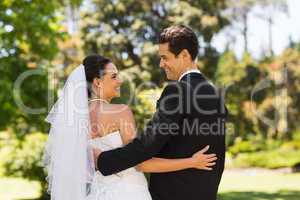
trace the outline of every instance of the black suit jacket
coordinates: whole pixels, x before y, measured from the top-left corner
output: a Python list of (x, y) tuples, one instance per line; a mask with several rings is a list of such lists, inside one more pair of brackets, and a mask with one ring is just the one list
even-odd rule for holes
[(218, 188), (224, 168), (225, 152), (225, 120), (227, 112), (221, 97), (215, 87), (207, 81), (203, 75), (198, 73), (189, 73), (183, 77), (180, 81), (169, 83), (163, 91), (161, 96), (157, 103), (156, 111), (153, 117), (148, 124), (143, 133), (126, 146), (101, 153), (97, 163), (99, 171), (104, 175), (110, 175), (134, 166), (153, 157), (169, 158), (170, 159), (191, 157), (190, 156), (207, 145), (211, 145), (208, 153), (216, 153), (218, 158), (217, 162), (212, 171), (207, 171), (195, 169), (188, 169), (174, 172), (162, 173), (151, 173), (149, 187), (153, 200), (181, 200), (185, 199), (194, 200), (216, 200)]

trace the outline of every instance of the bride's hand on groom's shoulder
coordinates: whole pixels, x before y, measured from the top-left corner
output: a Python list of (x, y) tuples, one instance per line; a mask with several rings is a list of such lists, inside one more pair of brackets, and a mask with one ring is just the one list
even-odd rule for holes
[(216, 154), (205, 154), (205, 152), (207, 152), (209, 148), (209, 145), (208, 145), (202, 149), (194, 154), (193, 155), (191, 158), (192, 169), (193, 168), (205, 170), (212, 170), (212, 167), (217, 163), (213, 162), (217, 160)]

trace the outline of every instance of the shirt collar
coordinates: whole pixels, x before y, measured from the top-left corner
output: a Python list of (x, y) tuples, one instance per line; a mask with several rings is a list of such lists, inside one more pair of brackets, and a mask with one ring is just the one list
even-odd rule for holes
[(178, 81), (182, 81), (180, 80), (186, 75), (190, 73), (197, 73), (201, 74), (200, 70), (198, 69), (192, 69), (188, 70), (181, 75)]

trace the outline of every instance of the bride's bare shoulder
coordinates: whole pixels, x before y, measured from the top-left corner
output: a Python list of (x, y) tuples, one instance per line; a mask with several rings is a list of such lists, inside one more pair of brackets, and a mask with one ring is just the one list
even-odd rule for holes
[(111, 106), (112, 110), (117, 111), (115, 112), (122, 115), (126, 114), (125, 115), (132, 113), (131, 109), (128, 105), (124, 104), (110, 104), (112, 107)]
[(109, 104), (103, 105), (105, 104), (99, 105), (101, 104), (97, 104), (93, 106), (92, 104), (90, 107), (90, 114), (95, 116), (101, 114), (103, 118), (104, 114), (106, 116), (116, 117), (114, 116), (121, 117), (131, 116), (132, 114), (131, 108), (128, 105), (124, 104)]

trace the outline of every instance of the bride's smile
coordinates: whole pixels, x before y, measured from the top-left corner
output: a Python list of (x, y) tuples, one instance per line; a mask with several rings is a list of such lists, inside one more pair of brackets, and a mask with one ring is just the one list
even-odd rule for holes
[(104, 67), (103, 74), (104, 75), (99, 78), (95, 78), (92, 83), (92, 98), (99, 98), (107, 100), (109, 103), (113, 98), (121, 96), (120, 95), (120, 87), (122, 83), (121, 79), (119, 77), (119, 72), (116, 66), (111, 62), (108, 62)]

